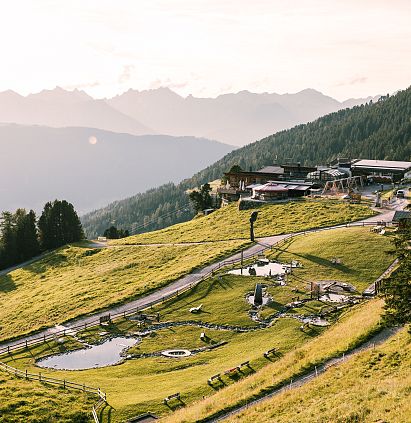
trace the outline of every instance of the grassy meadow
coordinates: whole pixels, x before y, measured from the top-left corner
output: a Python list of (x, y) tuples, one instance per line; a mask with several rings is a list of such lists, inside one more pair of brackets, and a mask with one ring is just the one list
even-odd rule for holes
[(91, 409), (96, 400), (96, 396), (89, 395), (80, 391), (70, 390), (66, 390), (43, 384), (39, 382), (22, 380), (1, 372), (0, 375), (0, 422), (5, 423), (53, 423), (57, 422), (66, 423), (84, 423), (92, 421)]
[[(268, 255), (272, 259), (288, 263), (292, 260), (296, 260), (302, 264), (301, 268), (295, 269), (290, 279), (298, 286), (306, 286), (310, 281), (329, 280), (336, 280), (353, 284), (360, 293), (374, 281), (387, 269), (394, 259), (392, 238), (389, 231), (384, 236), (371, 232), (368, 227), (352, 227), (308, 234), (290, 239)], [(336, 265), (331, 262), (334, 257), (340, 259), (341, 263)]]
[[(259, 213), (255, 228), (255, 236), (258, 237), (295, 232), (312, 228), (329, 226), (358, 220), (372, 216), (374, 213), (368, 206), (359, 204), (350, 204), (340, 201), (314, 200), (307, 200), (298, 202), (292, 202), (281, 204), (267, 204), (258, 208)], [(190, 221), (159, 230), (109, 242), (114, 245), (176, 242), (192, 242), (213, 241), (235, 239), (249, 239), (249, 219), (251, 210), (238, 211), (237, 204), (231, 204), (207, 216), (197, 218)]]
[(67, 246), (39, 261), (0, 277), (0, 340), (30, 332), (43, 326), (50, 326), (103, 307), (137, 297), (167, 284), (175, 279), (224, 256), (244, 245), (240, 240), (209, 245), (142, 247), (132, 247), (97, 249), (75, 246)]
[(406, 423), (410, 421), (411, 411), (410, 391), (411, 383), (411, 338), (404, 328), (399, 334), (372, 350), (361, 353), (335, 368), (332, 368), (305, 386), (281, 393), (274, 398), (226, 420), (228, 422), (255, 422), (268, 423), (274, 421), (280, 423), (296, 422), (309, 423), (315, 421), (319, 423), (333, 422), (337, 423), (350, 422), (387, 422)]
[[(161, 322), (182, 322), (188, 320), (220, 325), (243, 326), (254, 330), (246, 333), (222, 328), (214, 329), (184, 325), (158, 329), (141, 339), (127, 353), (136, 356), (118, 365), (78, 371), (42, 369), (35, 365), (38, 358), (61, 352), (66, 348), (80, 348), (80, 343), (67, 337), (64, 346), (52, 342), (2, 356), (0, 360), (18, 368), (99, 387), (107, 393), (110, 406), (105, 410), (104, 421), (119, 422), (148, 411), (154, 412), (169, 422), (195, 422), (247, 401), (359, 343), (379, 327), (383, 303), (378, 299), (357, 305), (335, 314), (328, 329), (311, 326), (301, 331), (301, 321), (291, 317), (277, 318), (265, 329), (257, 329), (258, 324), (248, 316), (251, 306), (245, 299), (246, 294), (252, 292), (257, 282), (264, 283), (273, 300), (261, 313), (264, 319), (281, 310), (295, 297), (308, 298), (309, 281), (333, 279), (351, 283), (361, 290), (367, 286), (387, 268), (393, 258), (390, 254), (390, 235), (382, 236), (372, 233), (366, 228), (348, 228), (314, 233), (298, 237), (267, 253), (270, 258), (285, 262), (297, 259), (303, 267), (294, 269), (285, 286), (278, 286), (269, 278), (218, 274), (194, 288), (150, 309), (150, 313), (159, 313)], [(241, 212), (233, 205), (208, 216), (152, 233), (110, 242), (111, 248), (94, 249), (85, 244), (66, 246), (30, 265), (0, 277), (0, 340), (58, 323), (109, 305), (135, 298), (167, 284), (192, 270), (217, 260), (247, 245), (249, 211)], [(308, 201), (261, 207), (255, 233), (260, 236), (332, 225), (369, 216), (373, 212), (365, 206), (328, 201)], [(135, 320), (119, 319), (106, 327), (89, 328), (77, 334), (78, 339), (91, 343), (101, 341), (115, 335), (134, 336), (144, 328)], [(80, 398), (77, 406), (68, 411), (58, 403), (66, 397), (59, 397), (61, 389), (43, 387), (52, 392), (49, 412), (81, 413), (84, 407), (89, 413), (88, 400)], [(222, 344), (189, 357), (176, 359), (161, 356), (137, 357), (141, 354), (155, 353), (172, 348), (195, 349)], [(317, 313), (329, 304), (314, 300), (289, 313), (308, 314)], [(14, 399), (30, 385), (35, 392), (36, 383), (11, 379), (16, 382)], [(201, 242), (211, 241), (203, 244), (151, 246), (137, 245), (145, 243)], [(174, 402), (167, 406), (162, 402), (165, 397), (180, 391), (182, 403)], [(251, 365), (229, 375), (223, 372), (245, 361)], [(262, 353), (274, 347), (278, 349), (278, 354), (265, 358)], [(223, 374), (211, 387), (206, 380), (217, 373)], [(190, 313), (189, 308), (201, 305), (203, 310), (197, 314)], [(334, 256), (341, 259), (341, 265), (332, 265), (331, 260)], [(44, 396), (39, 394), (39, 401), (32, 399), (41, 408)], [(64, 391), (62, 395), (72, 395), (77, 398), (79, 393)], [(199, 339), (202, 331), (208, 336), (205, 341)]]
[(229, 386), (204, 399), (176, 412), (172, 415), (163, 419), (164, 422), (177, 423), (199, 422), (213, 415), (217, 415), (223, 410), (227, 410), (237, 405), (241, 405), (266, 392), (285, 383), (326, 360), (352, 348), (363, 340), (379, 327), (383, 304), (383, 300), (375, 299), (348, 310), (339, 318), (338, 322), (318, 336), (285, 354), (280, 358), (267, 365), (264, 369), (253, 374), (235, 384)]
[[(100, 387), (107, 393), (110, 406), (114, 408), (111, 414), (111, 422), (122, 422), (126, 419), (149, 410), (161, 415), (170, 413), (178, 404), (171, 404), (169, 408), (163, 404), (163, 398), (176, 392), (181, 392), (182, 401), (186, 404), (210, 395), (221, 388), (232, 385), (238, 380), (261, 369), (273, 360), (304, 344), (320, 332), (315, 330), (304, 332), (299, 330), (300, 323), (294, 319), (284, 318), (277, 321), (269, 328), (251, 333), (239, 333), (232, 331), (215, 331), (199, 328), (177, 327), (158, 331), (154, 337), (148, 336), (130, 350), (130, 353), (137, 353), (160, 351), (170, 347), (187, 348), (197, 347), (202, 345), (199, 341), (200, 333), (204, 331), (213, 342), (227, 341), (226, 345), (182, 359), (158, 357), (139, 358), (128, 360), (121, 364), (98, 369), (75, 371), (67, 371), (40, 369), (34, 364), (36, 358), (55, 352), (55, 348), (52, 344), (15, 352), (8, 356), (2, 357), (1, 360), (12, 366), (37, 372), (41, 370), (42, 374)], [(251, 366), (232, 376), (222, 376), (222, 383), (218, 382), (212, 387), (206, 383), (209, 377), (238, 365), (249, 359)], [(276, 346), (280, 351), (279, 355), (268, 359), (263, 357), (263, 352)]]

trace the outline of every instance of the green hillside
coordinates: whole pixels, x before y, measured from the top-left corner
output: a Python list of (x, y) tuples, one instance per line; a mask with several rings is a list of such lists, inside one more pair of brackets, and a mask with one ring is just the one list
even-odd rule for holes
[[(67, 320), (86, 313), (140, 296), (165, 285), (197, 268), (226, 256), (249, 244), (248, 223), (249, 211), (239, 211), (233, 205), (205, 217), (170, 227), (164, 230), (111, 242), (110, 248), (92, 248), (87, 243), (70, 245), (57, 250), (39, 261), (0, 277), (0, 339), (4, 339)], [(350, 205), (340, 202), (315, 201), (277, 205), (267, 205), (262, 208), (260, 220), (256, 226), (257, 236), (277, 234), (353, 221), (372, 215), (372, 211), (364, 205)], [(179, 245), (137, 245), (146, 243), (151, 244), (173, 243), (184, 242)], [(201, 244), (183, 244), (194, 241), (214, 241)]]
[(286, 423), (293, 422), (310, 423), (314, 421), (319, 423), (334, 422), (338, 423), (349, 422), (387, 422), (406, 423), (410, 421), (411, 411), (410, 391), (411, 381), (411, 336), (403, 329), (400, 334), (371, 351), (364, 352), (322, 375), (310, 383), (298, 389), (282, 393), (274, 398), (225, 421), (230, 422), (256, 422), (267, 423), (271, 422)]
[[(302, 264), (287, 279), (287, 286), (279, 285), (268, 278), (232, 275), (222, 271), (194, 288), (153, 307), (148, 313), (159, 313), (160, 323), (141, 323), (138, 319), (120, 318), (108, 326), (91, 327), (76, 333), (76, 342), (71, 336), (65, 336), (63, 345), (52, 340), (38, 346), (6, 354), (0, 360), (15, 367), (92, 386), (99, 386), (108, 394), (109, 404), (104, 421), (122, 422), (127, 418), (149, 411), (165, 416), (176, 410), (169, 420), (177, 423), (184, 414), (190, 422), (219, 411), (222, 404), (233, 404), (260, 393), (274, 384), (280, 384), (330, 357), (352, 348), (379, 327), (383, 303), (380, 299), (364, 302), (338, 310), (328, 301), (310, 300), (309, 281), (328, 277), (351, 283), (360, 290), (386, 269), (394, 257), (389, 254), (391, 234), (383, 236), (370, 232), (368, 228), (354, 227), (303, 235), (266, 254), (282, 261), (297, 260)], [(32, 305), (24, 304), (30, 313), (26, 313), (15, 297), (3, 295), (2, 318), (17, 334), (24, 329), (29, 321), (34, 329), (39, 323), (49, 324), (61, 321), (68, 312), (72, 315), (89, 310), (117, 298), (133, 296), (137, 290), (151, 289), (141, 282), (149, 279), (154, 287), (160, 280), (155, 274), (172, 275), (212, 255), (238, 241), (218, 241), (197, 245), (175, 246), (115, 246), (101, 250), (78, 246), (61, 249), (44, 261), (11, 274), (16, 283), (14, 295), (32, 296)], [(80, 342), (91, 344), (105, 341), (114, 335), (135, 336), (143, 330), (150, 332), (126, 353), (130, 356), (123, 364), (78, 371), (41, 369), (34, 363), (38, 358), (80, 347)], [(271, 322), (263, 326), (249, 317), (250, 305), (245, 299), (258, 282), (263, 282), (273, 301), (260, 312), (261, 317)], [(170, 359), (157, 354), (168, 348), (205, 349), (186, 358)], [(311, 326), (301, 331), (300, 317), (321, 314), (326, 314), (329, 327)], [(179, 404), (164, 405), (163, 398), (175, 392), (180, 392), (188, 410), (177, 411)], [(282, 316), (277, 315), (297, 295), (306, 302)], [(249, 365), (232, 376), (223, 375), (225, 371), (249, 360)], [(341, 265), (333, 266), (331, 260), (337, 246), (346, 246), (340, 251)], [(217, 373), (222, 373), (222, 381), (210, 386), (206, 380)], [(27, 389), (30, 382), (20, 381), (13, 398), (23, 389)], [(277, 353), (267, 359), (262, 353), (275, 346)], [(190, 308), (203, 304), (201, 313), (191, 314)], [(169, 261), (158, 262), (157, 254), (165, 254)], [(207, 396), (205, 408), (197, 409), (203, 398)], [(311, 216), (308, 212), (304, 224), (309, 228)], [(202, 331), (208, 336), (205, 341), (199, 339)], [(173, 234), (169, 232), (162, 240), (169, 240)], [(51, 406), (58, 408), (59, 396)], [(178, 224), (174, 236), (181, 236)], [(44, 401), (42, 395), (35, 403)]]
[(282, 131), (256, 142), (233, 151), (212, 165), (177, 185), (168, 184), (127, 199), (119, 201), (108, 206), (83, 216), (82, 220), (84, 229), (89, 236), (101, 235), (113, 220), (120, 227), (139, 233), (161, 228), (190, 218), (193, 214), (188, 209), (186, 190), (219, 178), (234, 165), (239, 165), (244, 169), (257, 169), (273, 163), (276, 159), (280, 163), (286, 160), (298, 161), (304, 164), (318, 165), (326, 163), (339, 156), (358, 158), (389, 159), (394, 160), (409, 160), (411, 156), (411, 87), (390, 97), (384, 97), (376, 103), (363, 105), (333, 113), (320, 118), (313, 122)]

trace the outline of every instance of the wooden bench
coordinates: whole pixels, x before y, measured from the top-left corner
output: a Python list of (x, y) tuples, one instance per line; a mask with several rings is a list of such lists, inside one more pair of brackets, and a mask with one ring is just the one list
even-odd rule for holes
[(164, 399), (164, 403), (166, 404), (170, 401), (174, 399), (181, 401), (180, 394), (181, 393), (177, 393), (170, 395)]
[(274, 348), (270, 349), (264, 353), (264, 357), (266, 357), (266, 359), (269, 355), (274, 354), (277, 352), (277, 348)]
[(238, 366), (233, 368), (232, 368), (225, 371), (224, 374), (224, 375), (228, 375), (238, 372), (239, 368)]
[(111, 318), (110, 314), (102, 316), (101, 316), (99, 320), (101, 326), (102, 325), (109, 325), (111, 322)]
[(208, 383), (211, 384), (216, 380), (220, 380), (221, 379), (221, 375), (219, 374), (217, 374), (212, 376), (208, 379)]

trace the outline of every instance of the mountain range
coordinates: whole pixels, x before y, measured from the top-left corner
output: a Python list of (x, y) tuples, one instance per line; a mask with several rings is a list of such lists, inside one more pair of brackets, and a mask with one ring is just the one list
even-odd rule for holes
[(250, 143), (281, 130), (293, 127), (294, 125), (314, 120), (322, 115), (378, 99), (378, 96), (359, 99), (351, 99), (341, 102), (312, 89), (307, 89), (294, 94), (262, 93), (258, 94), (247, 91), (221, 95), (215, 98), (182, 97), (168, 88), (162, 88), (144, 91), (130, 90), (113, 98), (95, 99), (81, 90), (68, 91), (58, 87), (52, 90), (44, 90), (38, 93), (22, 96), (10, 90), (0, 93), (0, 122), (55, 127), (88, 127), (135, 135), (162, 134), (176, 136), (193, 136), (211, 139), (237, 146)]
[(138, 136), (111, 132), (93, 128), (74, 127), (62, 128), (8, 124), (1, 124), (0, 129), (0, 211), (23, 207), (40, 211), (45, 202), (56, 198), (69, 200), (80, 213), (92, 210), (120, 198), (124, 198), (168, 182), (178, 182), (223, 156), (234, 147), (202, 138), (188, 137), (174, 137), (163, 135), (144, 135)]

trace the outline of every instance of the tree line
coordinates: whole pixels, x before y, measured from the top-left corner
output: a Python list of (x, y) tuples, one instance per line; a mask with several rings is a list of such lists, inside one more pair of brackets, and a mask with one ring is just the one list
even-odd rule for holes
[(68, 243), (79, 241), (83, 239), (84, 235), (81, 223), (73, 205), (64, 200), (62, 201), (56, 200), (52, 202), (47, 202), (40, 217), (37, 222), (35, 213), (32, 209), (28, 212), (24, 209), (17, 209), (14, 213), (7, 211), (2, 212), (0, 218), (0, 270), (28, 260), (43, 251), (57, 248)]
[(101, 235), (106, 228), (110, 226), (110, 221), (115, 221), (118, 226), (131, 228), (132, 234), (158, 229), (190, 219), (194, 216), (195, 211), (187, 205), (188, 201), (187, 191), (197, 188), (211, 181), (222, 178), (224, 173), (236, 165), (246, 170), (256, 170), (268, 165), (290, 161), (308, 165), (326, 164), (339, 157), (402, 160), (411, 160), (411, 87), (392, 96), (384, 96), (377, 102), (372, 102), (326, 115), (310, 123), (299, 125), (291, 129), (278, 132), (259, 141), (234, 150), (212, 165), (178, 184), (167, 184), (124, 200), (113, 203), (106, 207), (85, 215), (82, 220), (87, 235), (92, 236)]

